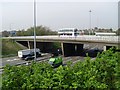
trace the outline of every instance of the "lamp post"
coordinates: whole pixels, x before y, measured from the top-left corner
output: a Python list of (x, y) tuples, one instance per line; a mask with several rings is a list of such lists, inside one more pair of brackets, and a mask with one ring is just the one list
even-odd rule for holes
[(90, 27), (89, 34), (90, 36), (91, 26), (91, 13), (92, 11), (90, 9), (89, 14), (89, 23)]
[(34, 23), (34, 61), (36, 61), (36, 0), (34, 0), (34, 19), (33, 17), (34, 21), (33, 19)]

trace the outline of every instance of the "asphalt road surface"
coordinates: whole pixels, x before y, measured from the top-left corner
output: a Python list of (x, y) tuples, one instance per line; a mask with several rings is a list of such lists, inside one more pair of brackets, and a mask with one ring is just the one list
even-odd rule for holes
[[(15, 65), (23, 63), (26, 63), (30, 61), (31, 60), (28, 61), (22, 60), (16, 56), (14, 57), (2, 58), (2, 67), (8, 64), (11, 65)], [(38, 60), (42, 60), (50, 56), (50, 55), (46, 53), (41, 55), (43, 56), (38, 58), (36, 59)]]
[[(28, 61), (22, 60), (16, 56), (14, 57), (2, 58), (2, 67), (8, 64), (11, 65), (18, 65), (22, 63), (26, 63), (30, 61), (30, 60)], [(63, 59), (63, 63), (66, 63), (68, 61), (72, 61), (74, 63), (80, 60), (84, 60), (85, 55), (81, 56), (74, 56), (66, 57), (62, 57)], [(50, 57), (50, 54), (46, 53), (44, 53), (43, 52), (42, 57), (37, 58), (38, 61), (48, 61)], [(93, 56), (95, 54), (96, 57), (97, 53), (97, 52), (93, 50), (91, 50), (87, 52), (90, 56)], [(83, 54), (85, 54), (84, 52)], [(31, 61), (32, 61), (33, 60), (31, 60)]]
[[(11, 65), (21, 65), (22, 63), (26, 64), (31, 61), (33, 60), (25, 61), (26, 60), (22, 60), (16, 56), (15, 57), (3, 58), (2, 61), (2, 67), (3, 67), (8, 64)], [(64, 65), (68, 64), (66, 63), (70, 61), (74, 64), (78, 62), (79, 61), (84, 61), (84, 58), (86, 57), (80, 56), (74, 56), (64, 57), (62, 56), (63, 61), (63, 65)], [(42, 57), (37, 58), (37, 61), (41, 62), (45, 61), (43, 62), (48, 62), (48, 61), (51, 56), (50, 54), (46, 54), (42, 55)], [(1, 67), (0, 72), (1, 75), (3, 69)], [(94, 57), (93, 59), (95, 59)]]

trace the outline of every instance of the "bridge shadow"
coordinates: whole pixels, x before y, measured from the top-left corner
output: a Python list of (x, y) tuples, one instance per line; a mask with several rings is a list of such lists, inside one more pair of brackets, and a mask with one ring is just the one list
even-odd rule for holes
[(85, 49), (82, 51), (80, 52), (82, 53), (74, 53), (71, 55), (65, 55), (65, 57), (72, 56), (78, 56), (87, 57), (88, 56), (93, 58), (97, 56), (98, 53), (102, 53), (104, 51), (99, 49), (98, 49), (94, 48), (96, 49)]
[[(84, 50), (78, 53), (76, 52), (68, 55), (64, 55), (65, 57), (74, 56), (79, 56), (86, 57), (88, 55), (90, 57), (96, 57), (98, 53), (102, 53), (104, 51), (97, 48), (93, 48), (95, 49), (82, 49)], [(59, 51), (58, 49), (54, 49), (48, 50), (49, 52), (47, 53), (51, 53), (52, 55), (52, 53), (60, 55), (62, 55), (62, 51), (59, 47)]]
[(96, 49), (91, 49), (87, 50), (85, 49), (81, 55), (82, 56), (86, 57), (88, 55), (90, 57), (96, 57), (98, 53), (102, 53), (104, 51), (99, 49), (94, 48)]

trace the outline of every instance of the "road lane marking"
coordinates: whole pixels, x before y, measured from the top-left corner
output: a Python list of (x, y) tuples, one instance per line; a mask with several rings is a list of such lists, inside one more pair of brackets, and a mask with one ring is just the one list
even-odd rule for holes
[(11, 60), (9, 59), (6, 61), (16, 61), (20, 59), (15, 59)]

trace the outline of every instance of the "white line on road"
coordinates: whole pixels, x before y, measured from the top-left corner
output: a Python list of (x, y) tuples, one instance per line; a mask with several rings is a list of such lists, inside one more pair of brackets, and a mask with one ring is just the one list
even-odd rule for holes
[(9, 59), (6, 61), (16, 61), (20, 59), (15, 59), (11, 60)]

